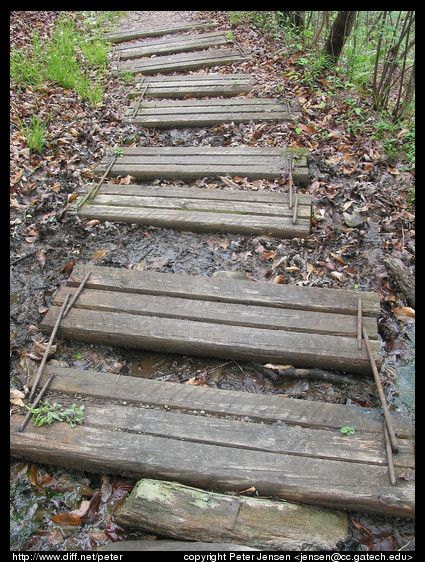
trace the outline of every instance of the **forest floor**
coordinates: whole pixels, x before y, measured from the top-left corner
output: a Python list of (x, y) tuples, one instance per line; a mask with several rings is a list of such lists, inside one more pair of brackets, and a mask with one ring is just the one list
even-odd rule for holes
[[(407, 399), (399, 385), (400, 374), (410, 376), (414, 342), (414, 312), (383, 263), (384, 256), (398, 257), (414, 276), (415, 258), (415, 209), (411, 197), (415, 172), (405, 164), (404, 152), (405, 129), (400, 128), (393, 139), (398, 149), (388, 158), (382, 140), (373, 139), (378, 119), (370, 100), (353, 90), (330, 88), (327, 74), (306, 81), (299, 63), (300, 53), (286, 53), (283, 41), (274, 40), (244, 21), (232, 26), (229, 12), (127, 12), (124, 20), (129, 29), (199, 19), (219, 22), (252, 54), (248, 61), (232, 65), (235, 72), (251, 73), (258, 80), (251, 95), (297, 99), (303, 112), (297, 122), (225, 124), (216, 127), (166, 130), (140, 128), (123, 122), (131, 83), (110, 72), (102, 102), (96, 105), (81, 100), (75, 91), (47, 83), (41, 90), (11, 82), (10, 261), (10, 310), (11, 412), (20, 410), (32, 374), (37, 371), (43, 352), (40, 322), (76, 262), (206, 276), (218, 270), (247, 272), (253, 281), (375, 291), (382, 301), (379, 325), (384, 363), (381, 373), (388, 402), (413, 412), (411, 397), (413, 379), (407, 386)], [(311, 150), (310, 183), (306, 191), (311, 194), (314, 211), (310, 236), (305, 240), (284, 240), (255, 236), (179, 232), (169, 229), (79, 220), (74, 203), (89, 181), (95, 182), (95, 168), (108, 149), (121, 146), (240, 146), (301, 146)], [(144, 536), (118, 528), (112, 513), (134, 485), (133, 481), (14, 461), (11, 465), (11, 549), (16, 550), (91, 550), (107, 542)], [(218, 360), (145, 352), (57, 339), (54, 360), (75, 367), (248, 392), (282, 394), (294, 398), (378, 407), (378, 396), (371, 377), (357, 377), (356, 384), (337, 385), (322, 381), (273, 379), (261, 372), (257, 364), (231, 362), (217, 369)], [(408, 521), (350, 512), (350, 540), (342, 547), (348, 550), (389, 550), (414, 548), (413, 524)], [(60, 12), (11, 12), (11, 48), (25, 50), (31, 42), (31, 28), (48, 37)], [(46, 131), (46, 144), (41, 154), (30, 151), (18, 120), (26, 123), (33, 113), (49, 119)], [(63, 524), (54, 516), (79, 507), (84, 498), (93, 497), (84, 525), (77, 528)], [(280, 191), (285, 189), (284, 181), (249, 180), (241, 177), (232, 179), (242, 187)], [(222, 187), (216, 178), (202, 178), (193, 183), (200, 187)], [(207, 72), (223, 72), (223, 66)]]

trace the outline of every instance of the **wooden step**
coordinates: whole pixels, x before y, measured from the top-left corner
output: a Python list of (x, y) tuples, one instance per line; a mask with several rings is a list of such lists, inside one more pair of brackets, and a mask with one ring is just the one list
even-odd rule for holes
[(295, 103), (283, 103), (271, 98), (236, 98), (231, 100), (225, 99), (191, 100), (169, 100), (133, 102), (126, 113), (128, 120), (140, 126), (164, 128), (204, 126), (213, 126), (222, 123), (241, 123), (251, 121), (289, 121), (299, 114), (298, 107)]
[(118, 43), (146, 37), (151, 37), (199, 29), (215, 27), (219, 24), (206, 22), (182, 22), (184, 23), (169, 24), (162, 26), (156, 26), (149, 28), (141, 29), (119, 30), (105, 35), (105, 38), (113, 43)]
[(195, 97), (234, 96), (250, 92), (255, 82), (254, 78), (248, 74), (227, 74), (212, 73), (208, 74), (172, 75), (143, 76), (141, 80), (136, 81), (136, 87), (130, 90), (129, 95), (130, 98), (139, 97), (141, 93), (147, 98), (174, 98)]
[(116, 47), (116, 50), (120, 52), (120, 60), (124, 60), (155, 55), (160, 55), (180, 52), (200, 50), (232, 42), (224, 32), (216, 32), (193, 35), (188, 35), (175, 37), (154, 39), (149, 41), (145, 41), (129, 44), (123, 43)]
[(58, 333), (73, 339), (160, 351), (253, 361), (275, 362), (303, 367), (318, 367), (364, 373), (372, 372), (364, 344), (360, 352), (357, 347), (357, 307), (359, 295), (363, 300), (363, 315), (366, 321), (376, 362), (380, 366), (382, 359), (376, 319), (380, 313), (379, 298), (375, 293), (250, 282), (84, 265), (78, 265), (68, 279), (67, 285), (58, 292), (50, 309), (41, 323), (42, 331), (50, 333), (54, 325), (66, 292), (73, 293), (87, 272), (91, 270), (91, 277), (70, 312), (61, 323)]
[(79, 210), (78, 214), (81, 218), (133, 223), (194, 232), (209, 231), (228, 233), (232, 232), (244, 234), (266, 234), (283, 238), (306, 238), (310, 233), (311, 195), (298, 194), (298, 204), (295, 223), (293, 222), (294, 210), (289, 208), (288, 195), (284, 193), (211, 189), (164, 187), (139, 185), (102, 184), (96, 195)]
[[(383, 438), (383, 416), (378, 409), (292, 399), (274, 395), (257, 394), (157, 381), (131, 376), (47, 366), (39, 385), (44, 384), (50, 374), (55, 373), (49, 392), (51, 402), (85, 404), (84, 424), (73, 428), (65, 423), (56, 423), (36, 429), (29, 423), (23, 433), (17, 432), (24, 416), (12, 414), (10, 442), (12, 456), (33, 461), (59, 465), (91, 472), (110, 472), (137, 478), (146, 477), (176, 481), (184, 484), (228, 491), (241, 491), (254, 486), (260, 496), (272, 496), (304, 503), (404, 517), (414, 517), (414, 459), (411, 427), (407, 417), (398, 412), (391, 412), (399, 443), (399, 452), (393, 456), (398, 479), (396, 487), (390, 484)], [(347, 425), (355, 428), (355, 433), (349, 436), (341, 434), (340, 428)]]
[(138, 59), (123, 61), (119, 62), (118, 69), (125, 72), (147, 74), (181, 72), (216, 66), (233, 64), (235, 62), (243, 61), (248, 59), (249, 55), (244, 53), (241, 49), (218, 49), (216, 50), (208, 50), (160, 56), (149, 58)]
[[(124, 177), (129, 175), (140, 181), (177, 178), (190, 181), (209, 176), (235, 176), (246, 177), (250, 179), (278, 179), (282, 174), (288, 176), (289, 162), (293, 160), (293, 168), (292, 173), (294, 181), (304, 185), (308, 185), (308, 168), (309, 150), (300, 148), (263, 148), (246, 146), (218, 147), (205, 146), (185, 147), (126, 147), (120, 148), (121, 155), (116, 160), (110, 171), (110, 175)], [(107, 154), (95, 169), (101, 174), (105, 171), (113, 156)]]

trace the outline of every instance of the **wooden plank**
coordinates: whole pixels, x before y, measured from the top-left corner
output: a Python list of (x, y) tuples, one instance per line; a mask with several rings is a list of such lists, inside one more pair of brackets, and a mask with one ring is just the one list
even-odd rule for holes
[[(281, 329), (293, 332), (325, 334), (339, 336), (354, 337), (356, 319), (353, 315), (305, 311), (296, 311), (288, 309), (265, 307), (248, 307), (242, 304), (224, 303), (191, 299), (188, 307), (188, 299), (172, 297), (165, 295), (151, 295), (135, 294), (97, 290), (87, 290), (82, 292), (74, 306), (80, 308), (103, 311), (122, 312), (147, 316), (167, 317), (210, 322), (220, 324), (224, 323), (239, 326), (256, 327), (273, 330)], [(370, 335), (377, 339), (377, 325), (376, 318), (365, 318), (365, 324)], [(65, 288), (55, 296), (54, 304), (59, 306), (64, 302)], [(76, 289), (68, 286), (65, 291), (73, 295)]]
[(199, 540), (212, 541), (238, 541), (249, 546), (275, 550), (295, 550), (299, 551), (309, 549), (334, 550), (338, 542), (346, 539), (348, 535), (348, 515), (328, 510), (318, 510), (312, 507), (269, 499), (232, 496), (215, 492), (210, 492), (180, 484), (149, 479), (141, 479), (135, 486), (129, 497), (119, 507), (116, 513), (117, 522), (121, 525), (139, 529), (148, 532), (180, 539), (189, 539), (195, 537)]
[[(308, 161), (309, 153), (308, 149), (241, 147), (237, 147), (139, 147), (135, 148), (127, 147), (122, 148), (122, 155), (118, 157), (110, 172), (112, 176), (125, 176), (130, 175), (142, 181), (160, 178), (167, 179), (179, 178), (191, 181), (201, 177), (210, 176), (240, 176), (252, 179), (276, 179), (283, 174), (287, 174), (290, 160), (294, 158), (293, 179), (305, 186), (308, 182)], [(96, 168), (100, 174), (104, 172), (110, 160), (110, 156), (105, 156)]]
[(228, 280), (190, 275), (131, 270), (123, 268), (111, 268), (86, 264), (77, 264), (67, 280), (67, 286), (78, 287), (89, 270), (91, 275), (85, 287), (93, 289), (118, 290), (123, 292), (165, 295), (187, 298), (194, 298), (213, 301), (238, 303), (257, 306), (266, 306), (286, 308), (297, 310), (308, 310), (356, 315), (359, 295), (363, 298), (363, 317), (371, 316), (376, 318), (380, 317), (380, 304), (378, 295), (372, 292), (314, 287), (304, 287), (293, 285), (278, 285), (267, 283), (255, 283), (233, 280)]
[(192, 53), (186, 53), (160, 56), (156, 57), (130, 60), (119, 63), (119, 70), (132, 73), (149, 74), (179, 72), (223, 65), (228, 65), (248, 59), (248, 55), (244, 55), (240, 50), (230, 49), (218, 49), (216, 50), (197, 51)]
[[(247, 74), (226, 74), (211, 73), (207, 74), (171, 75), (145, 76), (143, 82), (144, 86), (148, 86), (145, 94), (145, 98), (182, 98), (186, 96), (196, 97), (211, 96), (233, 96), (250, 92), (255, 81), (251, 75)], [(141, 82), (138, 82), (135, 88), (131, 89), (129, 93), (129, 98), (138, 97), (140, 94), (140, 90)]]
[[(238, 491), (254, 486), (260, 495), (268, 495), (305, 503), (372, 512), (403, 517), (412, 517), (414, 513), (414, 482), (401, 480), (394, 488), (389, 482), (386, 466), (285, 454), (176, 439), (129, 431), (120, 431), (114, 426), (92, 426), (88, 423), (74, 428), (62, 423), (36, 429), (29, 425), (22, 434), (17, 430), (24, 416), (13, 415), (11, 419), (11, 454), (15, 457), (92, 472), (111, 472), (138, 477), (164, 478), (185, 484), (231, 491)], [(86, 417), (92, 406), (86, 403)], [(143, 408), (132, 408), (134, 414)], [(112, 410), (118, 411), (117, 406), (111, 405)], [(405, 469), (397, 469), (400, 476)]]
[(145, 37), (151, 37), (186, 31), (211, 27), (216, 27), (217, 23), (203, 22), (183, 22), (185, 23), (169, 24), (162, 26), (156, 26), (149, 28), (141, 29), (119, 30), (113, 32), (105, 35), (105, 39), (110, 41), (113, 43), (117, 43)]
[[(340, 443), (350, 448), (351, 438), (356, 437), (354, 442), (370, 433), (376, 434), (383, 452), (382, 432), (383, 418), (381, 409), (286, 398), (278, 395), (233, 391), (204, 386), (197, 386), (152, 380), (128, 375), (117, 378), (115, 373), (89, 371), (66, 367), (56, 367), (47, 365), (40, 381), (42, 386), (52, 373), (56, 375), (49, 387), (52, 392), (67, 393), (71, 395), (83, 395), (97, 399), (121, 402), (125, 400), (128, 404), (163, 407), (167, 406), (167, 411), (203, 410), (214, 417), (221, 416), (236, 416), (238, 420), (247, 419), (260, 422), (261, 429), (281, 426), (269, 425), (278, 422), (284, 427), (303, 427), (308, 429), (325, 430), (328, 438), (340, 437), (339, 429), (345, 425), (354, 427), (356, 432), (348, 441), (345, 435)], [(405, 449), (404, 455), (411, 454), (413, 449), (406, 450), (405, 441), (411, 440), (413, 435), (412, 426), (407, 416), (396, 410), (391, 412), (395, 430)], [(412, 459), (402, 459), (401, 449), (395, 457), (398, 466), (413, 466)], [(361, 463), (361, 452), (353, 458)], [(307, 446), (298, 441), (298, 446)], [(346, 453), (339, 452), (347, 458)], [(328, 430), (338, 430), (336, 433)]]
[(96, 219), (101, 221), (120, 222), (153, 226), (160, 228), (170, 228), (181, 231), (196, 232), (235, 233), (249, 235), (264, 235), (283, 238), (305, 238), (309, 235), (310, 227), (310, 219), (299, 219), (294, 226), (291, 219), (283, 217), (273, 217), (219, 213), (200, 211), (159, 209), (116, 205), (112, 206), (87, 204), (79, 211), (79, 216), (88, 219)]
[(120, 59), (125, 60), (147, 56), (167, 54), (179, 52), (192, 51), (206, 49), (215, 46), (227, 44), (233, 42), (222, 32), (214, 32), (196, 35), (190, 35), (167, 38), (162, 38), (154, 40), (135, 43), (130, 45), (126, 44), (121, 44), (117, 50), (121, 51)]
[[(257, 361), (273, 361), (309, 367), (337, 368), (355, 372), (371, 372), (367, 349), (357, 350), (357, 320), (355, 314), (347, 313), (352, 318), (343, 318), (341, 309), (335, 309), (335, 304), (323, 302), (332, 295), (301, 287), (297, 295), (294, 287), (281, 286), (276, 294), (282, 296), (287, 292), (286, 307), (282, 302), (267, 299), (252, 302), (254, 292), (243, 282), (216, 280), (217, 286), (209, 280), (197, 280), (204, 288), (204, 294), (198, 292), (191, 276), (162, 274), (157, 278), (153, 293), (146, 282), (138, 285), (137, 294), (149, 295), (150, 299), (127, 298), (128, 286), (120, 273), (107, 274), (110, 268), (101, 268), (96, 271), (102, 280), (96, 287), (96, 275), (92, 274), (79, 300), (61, 324), (60, 333), (66, 337), (147, 349)], [(42, 330), (50, 332), (58, 313), (60, 296), (42, 321)], [(115, 275), (120, 281), (114, 282), (116, 295), (91, 293), (93, 289), (111, 292), (112, 286), (106, 281)], [(371, 341), (378, 365), (382, 362), (379, 341)], [(242, 304), (242, 307), (229, 306), (223, 298), (223, 289), (230, 289), (234, 296), (227, 299), (227, 303)], [(167, 281), (176, 284), (181, 291), (167, 291)], [(135, 281), (141, 281), (140, 273), (153, 273), (129, 271)], [(327, 324), (327, 328), (312, 328), (310, 324), (316, 319), (319, 326)], [(367, 293), (365, 299), (365, 320), (369, 315)], [(268, 309), (247, 310), (247, 306), (264, 306)], [(211, 289), (215, 286), (222, 296), (217, 299)], [(357, 305), (358, 293), (353, 291), (350, 300), (355, 299)], [(371, 329), (377, 335), (374, 316)], [(91, 295), (86, 301), (83, 295), (90, 291)], [(270, 320), (265, 323), (262, 318), (265, 313)], [(327, 312), (336, 313), (335, 317), (326, 315)], [(369, 298), (369, 302), (376, 305), (376, 300)], [(74, 281), (70, 278), (67, 283), (72, 286)], [(295, 308), (306, 313), (294, 313)], [(309, 310), (319, 315), (306, 314)], [(284, 308), (292, 311), (285, 315)], [(274, 318), (270, 307), (275, 308)], [(151, 294), (164, 297), (156, 299)], [(318, 307), (312, 304), (321, 301)], [(243, 292), (248, 296), (244, 301)]]
[[(293, 332), (244, 327), (170, 318), (147, 316), (136, 318), (133, 314), (110, 312), (73, 308), (59, 329), (59, 334), (65, 337), (88, 342), (159, 351), (249, 361), (268, 361), (310, 368), (340, 369), (350, 372), (371, 373), (369, 358), (365, 350), (358, 351), (356, 341), (348, 337), (332, 337), (319, 334), (301, 334)], [(42, 331), (50, 333), (58, 314), (59, 308), (52, 306), (42, 321)], [(380, 342), (374, 342), (373, 351), (378, 363), (382, 363), (380, 352)]]
[(208, 190), (192, 188), (152, 188), (148, 186), (123, 186), (115, 184), (107, 184), (102, 186), (94, 198), (79, 210), (79, 216), (85, 218), (141, 224), (197, 232), (233, 232), (245, 234), (267, 234), (273, 236), (306, 238), (310, 233), (311, 197), (303, 194), (296, 225), (292, 223), (292, 211), (288, 208), (287, 196), (283, 194), (266, 193), (262, 195), (251, 192), (232, 190)]
[(131, 105), (126, 115), (128, 119), (140, 126), (165, 128), (191, 126), (211, 126), (225, 122), (232, 122), (239, 123), (247, 121), (266, 121), (291, 120), (296, 112), (293, 105), (280, 103), (276, 100), (265, 98), (238, 98), (230, 100), (215, 99), (203, 100), (184, 100), (146, 101), (139, 105), (137, 113), (134, 117), (134, 104)]

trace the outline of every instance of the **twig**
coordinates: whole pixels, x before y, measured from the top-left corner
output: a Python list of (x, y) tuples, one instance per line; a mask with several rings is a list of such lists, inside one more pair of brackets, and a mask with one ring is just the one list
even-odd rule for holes
[(264, 374), (268, 375), (279, 384), (283, 382), (285, 378), (292, 379), (292, 378), (305, 379), (314, 379), (321, 380), (335, 384), (357, 384), (358, 381), (350, 377), (328, 372), (317, 368), (307, 369), (297, 369), (290, 365), (280, 369), (273, 366), (261, 366), (260, 369)]
[(77, 290), (73, 296), (62, 316), (62, 318), (65, 318), (80, 294), (92, 272), (88, 272), (85, 276), (83, 280), (81, 282)]
[(240, 190), (241, 189), (239, 185), (231, 179), (224, 176), (219, 176), (219, 179), (225, 184), (229, 187)]
[(112, 159), (104, 173), (102, 177), (98, 183), (77, 205), (77, 209), (79, 209), (88, 199), (93, 198), (104, 181), (116, 160), (117, 156), (115, 154)]
[[(36, 407), (46, 392), (56, 373), (52, 373), (41, 390), (40, 392), (31, 406), (32, 409)], [(25, 428), (32, 414), (33, 413), (29, 411), (20, 427), (18, 429), (19, 432), (22, 432)]]
[(52, 344), (58, 328), (62, 319), (63, 313), (68, 302), (70, 295), (69, 293), (66, 293), (63, 303), (58, 315), (55, 325), (53, 329), (48, 343), (45, 351), (35, 380), (32, 387), (29, 397), (29, 403), (32, 399), (40, 379)]
[(365, 326), (363, 323), (363, 335), (365, 343), (375, 380), (384, 415), (390, 439), (393, 452), (398, 452), (398, 446), (397, 439), (393, 425), (391, 415), (389, 411), (385, 396), (382, 388), (382, 384), (379, 375), (375, 360), (373, 354), (368, 334)]

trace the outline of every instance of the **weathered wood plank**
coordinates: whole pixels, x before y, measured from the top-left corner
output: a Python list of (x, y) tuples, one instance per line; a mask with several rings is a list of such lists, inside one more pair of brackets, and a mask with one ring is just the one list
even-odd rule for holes
[(260, 495), (271, 496), (305, 503), (380, 513), (403, 517), (414, 517), (414, 482), (400, 480), (396, 486), (390, 485), (387, 467), (356, 463), (316, 458), (308, 458), (301, 456), (251, 450), (172, 439), (166, 439), (156, 436), (113, 430), (102, 427), (78, 426), (73, 428), (63, 423), (37, 428), (28, 425), (24, 433), (18, 430), (24, 416), (13, 415), (11, 419), (11, 454), (15, 457), (92, 472), (114, 472), (135, 477), (148, 477), (177, 481), (183, 484), (230, 491), (238, 491), (254, 486)]
[[(101, 190), (92, 202), (98, 205), (114, 205), (134, 207), (141, 207), (167, 209), (182, 209), (221, 213), (230, 213), (244, 215), (259, 215), (285, 217), (293, 217), (293, 211), (287, 204), (283, 205), (273, 204), (263, 204), (255, 202), (245, 202), (239, 201), (235, 202), (230, 200), (221, 201), (217, 196), (217, 200), (205, 200), (186, 198), (152, 197), (140, 195), (112, 195), (106, 194)], [(308, 205), (299, 206), (297, 217), (310, 219), (310, 209)]]
[(196, 232), (238, 233), (248, 235), (267, 235), (284, 238), (305, 238), (309, 235), (310, 227), (310, 219), (299, 219), (294, 226), (291, 218), (286, 218), (218, 213), (202, 211), (155, 209), (148, 209), (140, 207), (93, 205), (86, 204), (78, 214), (83, 218), (97, 219), (101, 221), (122, 222), (147, 225), (162, 228), (171, 228), (177, 230)]
[(67, 286), (79, 286), (86, 273), (90, 271), (91, 275), (85, 287), (93, 289), (116, 290), (124, 292), (158, 295), (164, 294), (169, 296), (226, 302), (231, 302), (257, 306), (268, 306), (285, 308), (357, 315), (358, 298), (360, 294), (363, 302), (363, 315), (378, 318), (380, 314), (380, 303), (378, 295), (372, 292), (314, 287), (303, 287), (292, 285), (278, 285), (267, 283), (248, 283), (241, 281), (148, 271), (142, 271), (78, 264), (74, 268), (67, 281)]
[[(125, 176), (130, 175), (139, 180), (147, 180), (159, 178), (168, 179), (179, 178), (191, 181), (201, 177), (226, 175), (247, 177), (251, 179), (276, 179), (282, 174), (288, 174), (289, 162), (293, 158), (293, 180), (304, 185), (308, 184), (308, 150), (288, 148), (284, 149), (248, 147), (141, 147), (135, 148), (127, 147), (122, 149), (122, 155), (118, 157), (111, 169), (110, 174), (114, 176), (120, 175)], [(100, 173), (104, 172), (110, 160), (110, 156), (105, 156), (96, 168)]]
[(148, 74), (178, 72), (223, 65), (227, 65), (248, 59), (248, 55), (244, 55), (240, 50), (224, 49), (219, 49), (208, 51), (198, 51), (191, 53), (186, 53), (160, 56), (151, 58), (136, 59), (132, 59), (125, 61), (120, 61), (118, 69), (126, 72)]
[(205, 491), (175, 483), (146, 479), (138, 482), (125, 502), (119, 506), (116, 515), (118, 524), (161, 535), (182, 539), (189, 539), (195, 537), (203, 541), (218, 541), (222, 540), (242, 543), (249, 546), (276, 550), (335, 549), (338, 542), (346, 539), (348, 534), (348, 520), (345, 514), (280, 501), (261, 498), (246, 498)]
[[(353, 315), (349, 315), (266, 307), (257, 306), (251, 307), (241, 304), (215, 302), (190, 299), (190, 307), (187, 298), (178, 298), (165, 295), (148, 295), (106, 291), (93, 289), (83, 291), (74, 306), (91, 310), (121, 312), (147, 316), (167, 317), (201, 321), (238, 326), (255, 327), (273, 330), (284, 330), (303, 333), (311, 333), (350, 337), (356, 337), (357, 318)], [(366, 317), (364, 321), (371, 339), (377, 339), (377, 323), (375, 318)], [(57, 306), (61, 306), (66, 293), (74, 294), (76, 288), (68, 287), (60, 290), (52, 303)]]
[[(378, 442), (382, 444), (383, 415), (380, 409), (292, 399), (269, 394), (259, 394), (172, 383), (131, 376), (120, 376), (118, 381), (115, 374), (52, 366), (47, 365), (40, 381), (42, 386), (51, 374), (55, 373), (55, 377), (51, 383), (50, 390), (73, 395), (83, 395), (104, 400), (125, 401), (129, 404), (165, 407), (176, 410), (204, 411), (215, 416), (236, 416), (240, 419), (247, 418), (260, 422), (264, 430), (264, 423), (270, 424), (276, 422), (286, 424), (282, 427), (300, 427), (329, 430), (338, 430), (345, 425), (355, 427), (357, 438), (370, 433), (376, 434)], [(412, 426), (407, 417), (398, 411), (392, 411), (391, 414), (396, 433), (401, 442), (412, 439)], [(401, 452), (394, 456), (399, 467), (404, 465), (400, 462)], [(412, 460), (404, 461), (405, 466), (413, 466)], [(346, 435), (343, 442), (347, 445)]]
[[(245, 234), (267, 234), (273, 236), (306, 238), (310, 233), (311, 196), (301, 194), (296, 224), (292, 221), (293, 211), (289, 208), (287, 195), (268, 193), (264, 195), (254, 195), (249, 197), (250, 192), (243, 191), (205, 190), (193, 188), (153, 188), (137, 185), (122, 186), (115, 184), (107, 184), (101, 186), (95, 197), (83, 206), (78, 213), (80, 217), (101, 220), (135, 223), (195, 232), (233, 232)], [(208, 194), (209, 191), (215, 191), (215, 194)], [(233, 192), (234, 199), (230, 198)]]
[(131, 105), (126, 115), (128, 119), (138, 125), (148, 127), (158, 127), (211, 126), (224, 122), (232, 122), (239, 123), (247, 121), (263, 121), (292, 120), (296, 112), (294, 104), (284, 104), (274, 99), (260, 98), (252, 98), (231, 100), (213, 99), (207, 100), (178, 100), (146, 101), (139, 105), (137, 113), (134, 117), (134, 104)]
[(156, 26), (149, 28), (141, 29), (119, 30), (105, 35), (105, 38), (113, 43), (117, 43), (145, 37), (152, 37), (160, 35), (165, 35), (184, 31), (188, 31), (196, 29), (202, 29), (206, 27), (216, 27), (217, 23), (203, 22), (184, 22), (186, 23), (169, 24), (162, 26)]
[(140, 95), (143, 82), (144, 98), (182, 98), (186, 96), (196, 97), (211, 96), (233, 96), (250, 92), (255, 82), (253, 76), (246, 74), (226, 74), (211, 73), (207, 74), (143, 76), (143, 81), (139, 81), (136, 87), (130, 90), (129, 95), (130, 99)]
[(214, 32), (196, 35), (189, 35), (159, 39), (128, 44), (122, 44), (116, 49), (121, 51), (120, 58), (123, 60), (147, 56), (158, 55), (204, 49), (233, 42), (222, 32)]
[[(168, 403), (166, 411), (151, 409), (129, 408), (125, 406), (99, 404), (91, 406), (86, 412), (85, 423), (92, 426), (104, 426), (126, 431), (149, 434), (169, 438), (260, 451), (297, 455), (306, 457), (348, 461), (354, 463), (388, 466), (383, 439), (383, 427), (379, 434), (365, 433), (357, 433), (349, 438), (338, 430), (304, 428), (299, 426), (290, 426), (282, 425), (276, 426), (210, 417), (197, 416), (170, 412)], [(394, 456), (394, 463), (397, 468), (414, 468), (414, 454), (412, 440), (400, 440), (399, 452)]]
[[(316, 289), (301, 287), (279, 286), (277, 291), (269, 293), (266, 285), (259, 289), (250, 289), (245, 282), (201, 279), (183, 275), (156, 274), (121, 269), (111, 273), (109, 268), (95, 268), (99, 277), (92, 273), (84, 291), (66, 319), (61, 324), (60, 333), (67, 337), (141, 348), (256, 361), (274, 361), (309, 367), (337, 368), (355, 372), (370, 372), (371, 368), (366, 348), (357, 350), (357, 308), (358, 292)], [(380, 303), (376, 295), (364, 293), (364, 318), (370, 327), (372, 337), (377, 337), (376, 314), (370, 313)], [(59, 309), (61, 293), (42, 322), (42, 329), (48, 332), (53, 328)], [(381, 364), (380, 341), (371, 341), (376, 363)], [(74, 281), (71, 275), (67, 283), (72, 288)], [(351, 308), (353, 299), (355, 299), (355, 315)], [(85, 301), (84, 295), (89, 293), (93, 295)]]
[[(396, 411), (392, 415), (399, 440), (399, 451), (394, 457), (398, 480), (395, 488), (389, 482), (382, 432), (383, 418), (379, 409), (298, 400), (272, 395), (262, 395), (157, 381), (131, 376), (56, 367), (48, 365), (39, 384), (55, 372), (49, 393), (61, 393), (60, 401), (84, 398), (85, 408), (84, 425), (73, 429), (63, 423), (36, 429), (29, 425), (23, 433), (18, 431), (23, 416), (13, 415), (11, 419), (11, 454), (15, 457), (91, 471), (109, 471), (124, 475), (172, 479), (185, 484), (235, 491), (254, 486), (261, 495), (269, 495), (306, 503), (408, 517), (414, 517), (414, 481), (403, 479), (406, 472), (414, 476), (414, 455), (409, 419)], [(348, 424), (354, 426), (357, 433), (349, 437), (341, 435), (340, 426)]]

